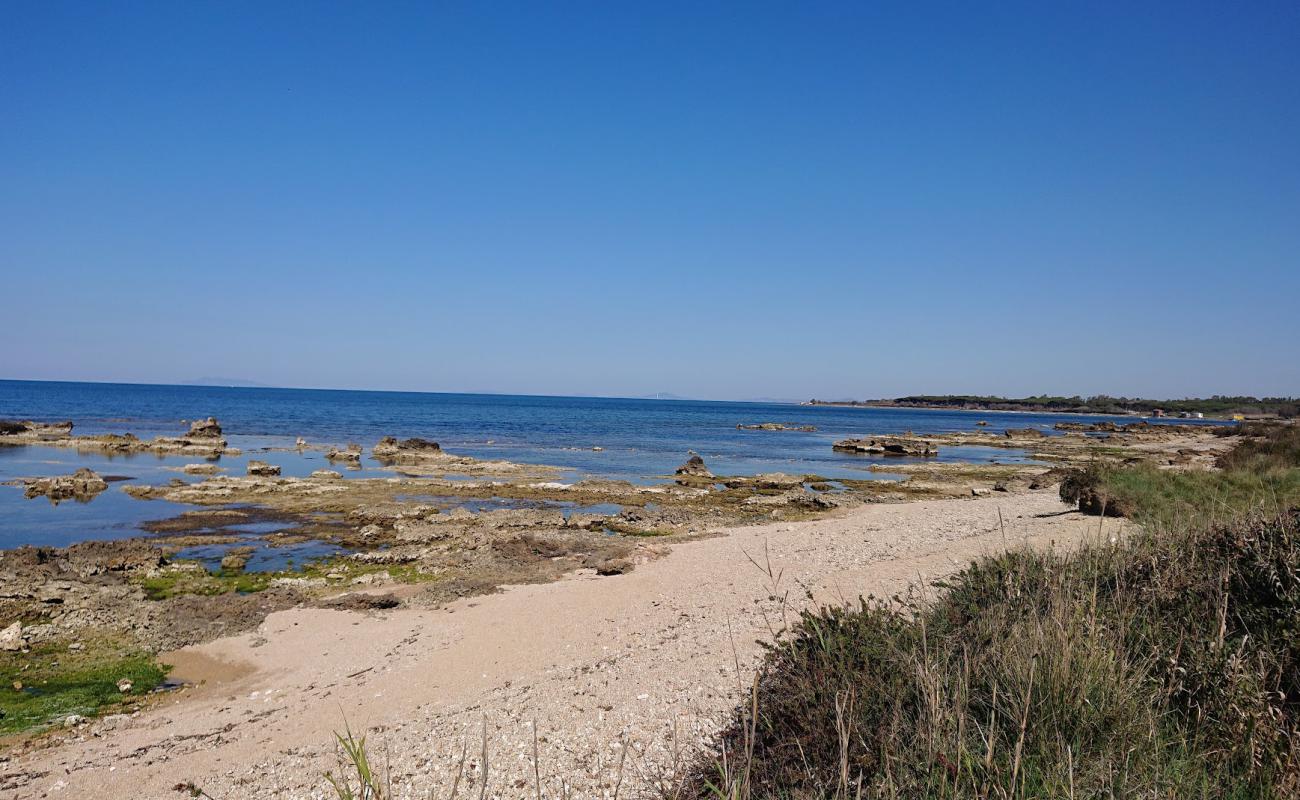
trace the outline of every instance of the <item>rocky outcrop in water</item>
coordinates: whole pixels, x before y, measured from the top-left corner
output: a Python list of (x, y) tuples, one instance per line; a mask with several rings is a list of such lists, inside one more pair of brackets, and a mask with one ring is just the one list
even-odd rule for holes
[(246, 470), (248, 475), (265, 477), (280, 476), (282, 467), (257, 460), (250, 460), (247, 465)]
[(387, 463), (408, 462), (417, 462), (433, 458), (440, 458), (444, 455), (440, 445), (436, 442), (416, 437), (400, 440), (390, 436), (385, 436), (372, 448), (372, 454), (376, 460)]
[(26, 482), (25, 495), (28, 499), (46, 495), (54, 503), (68, 499), (87, 501), (107, 488), (107, 482), (91, 469), (81, 468), (71, 475), (40, 478)]
[(351, 464), (359, 465), (362, 454), (361, 446), (357, 444), (349, 444), (346, 449), (341, 450), (335, 447), (331, 447), (326, 454), (326, 460), (347, 462)]
[(739, 424), (735, 427), (739, 430), (783, 431), (812, 432), (817, 432), (816, 426), (808, 425), (799, 426), (768, 422), (767, 423), (749, 424)]
[(925, 439), (902, 437), (873, 437), (841, 440), (834, 443), (833, 449), (842, 452), (865, 454), (923, 457), (932, 457), (938, 454), (938, 447)]
[(1004, 433), (1005, 437), (1011, 439), (1039, 439), (1046, 438), (1047, 434), (1043, 431), (1035, 428), (1021, 428), (1017, 429), (1006, 429)]
[(69, 421), (50, 423), (43, 423), (30, 421), (0, 420), (0, 437), (15, 436), (44, 440), (65, 438), (71, 435), (73, 423)]
[(202, 420), (196, 420), (191, 423), (189, 430), (186, 435), (186, 438), (222, 438), (222, 428), (214, 417), (209, 417)]
[(693, 455), (683, 464), (675, 470), (675, 475), (680, 476), (702, 478), (714, 478), (713, 474), (709, 471), (702, 458), (697, 455)]

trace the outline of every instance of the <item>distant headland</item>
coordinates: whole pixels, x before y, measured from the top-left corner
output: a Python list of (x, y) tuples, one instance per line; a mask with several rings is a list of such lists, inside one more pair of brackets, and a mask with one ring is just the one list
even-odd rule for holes
[(1278, 418), (1300, 418), (1300, 398), (1285, 397), (1259, 398), (1251, 396), (1215, 396), (1208, 398), (1194, 398), (1159, 400), (1105, 396), (1073, 397), (1039, 395), (1021, 398), (965, 395), (915, 395), (890, 399), (829, 401), (816, 399), (809, 400), (804, 404), (867, 407), (893, 407), (1058, 413), (1107, 414), (1154, 416)]

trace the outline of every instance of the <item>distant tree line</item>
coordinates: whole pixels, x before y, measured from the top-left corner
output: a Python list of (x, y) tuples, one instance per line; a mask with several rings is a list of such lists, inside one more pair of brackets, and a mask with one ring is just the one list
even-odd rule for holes
[(810, 400), (811, 405), (837, 405), (1031, 411), (1118, 414), (1152, 414), (1158, 411), (1172, 415), (1200, 413), (1211, 416), (1230, 416), (1236, 414), (1290, 418), (1300, 417), (1300, 398), (1287, 397), (1215, 396), (1208, 398), (1194, 398), (1157, 400), (1100, 395), (1089, 397), (1040, 395), (1021, 398), (969, 395), (914, 395), (890, 399), (851, 401)]

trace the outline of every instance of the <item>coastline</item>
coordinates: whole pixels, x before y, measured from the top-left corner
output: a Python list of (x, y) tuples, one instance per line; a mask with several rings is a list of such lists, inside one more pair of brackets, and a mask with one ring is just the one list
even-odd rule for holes
[[(1033, 428), (902, 437), (931, 449), (968, 447), (1033, 456), (1028, 460), (885, 459), (880, 466), (902, 480), (823, 481), (814, 475), (715, 476), (701, 462), (648, 487), (607, 480), (563, 482), (543, 468), (452, 455), (424, 440), (382, 440), (370, 449), (392, 462), (377, 476), (210, 475), (126, 488), (144, 504), (153, 496), (191, 509), (157, 526), (154, 536), (56, 549), (0, 551), (0, 573), (26, 619), (53, 607), (64, 613), (24, 630), (43, 646), (70, 647), (81, 630), (120, 628), (154, 651), (178, 651), (180, 689), (148, 696), (118, 712), (0, 744), (1, 788), (32, 798), (54, 788), (85, 787), (109, 765), (119, 791), (148, 797), (175, 784), (178, 768), (216, 796), (276, 796), (320, 786), (335, 731), (345, 726), (406, 736), (410, 751), (439, 733), (444, 754), (482, 723), (482, 709), (494, 709), (496, 731), (515, 747), (526, 710), (535, 711), (552, 751), (544, 757), (564, 774), (607, 783), (611, 755), (631, 743), (648, 771), (664, 769), (683, 754), (664, 750), (678, 722), (692, 746), (708, 738), (739, 697), (734, 663), (722, 682), (718, 642), (732, 640), (744, 672), (790, 616), (806, 605), (902, 591), (922, 572), (928, 581), (963, 567), (973, 557), (1017, 542), (1070, 544), (1084, 534), (1124, 523), (1084, 517), (1060, 503), (1054, 488), (1065, 468), (1095, 460), (1143, 459), (1174, 469), (1207, 463), (1224, 444), (1207, 426), (1137, 426), (1089, 436), (1078, 429), (1051, 436)], [(239, 568), (212, 573), (168, 554), (261, 517), (258, 513), (299, 526), (286, 536), (326, 536), (355, 548), (355, 554), (257, 581)], [(70, 450), (119, 443), (62, 431), (54, 442), (35, 437), (9, 446)], [(456, 504), (472, 498), (513, 498), (520, 507), (473, 511)], [(561, 514), (555, 502), (622, 509)], [(304, 453), (341, 452), (338, 445), (312, 444)], [(682, 698), (685, 705), (651, 703), (653, 697)], [(584, 701), (569, 712), (575, 683)], [(1005, 540), (998, 512), (1012, 520)], [(661, 658), (677, 665), (662, 675)]]

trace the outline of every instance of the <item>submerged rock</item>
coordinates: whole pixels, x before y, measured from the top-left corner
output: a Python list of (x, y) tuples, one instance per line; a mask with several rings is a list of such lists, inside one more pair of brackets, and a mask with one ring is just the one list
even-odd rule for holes
[(844, 452), (923, 457), (930, 457), (938, 455), (938, 448), (931, 442), (918, 438), (896, 437), (875, 437), (873, 438), (847, 439), (834, 442), (833, 450)]
[(71, 498), (82, 500), (88, 500), (107, 488), (107, 483), (97, 473), (87, 468), (81, 468), (71, 475), (40, 478), (26, 483), (25, 495), (28, 499), (40, 496), (46, 496), (54, 502)]
[(739, 430), (787, 431), (808, 432), (817, 432), (816, 426), (808, 425), (797, 426), (778, 423), (766, 422), (768, 423), (750, 424), (739, 424), (735, 427)]

